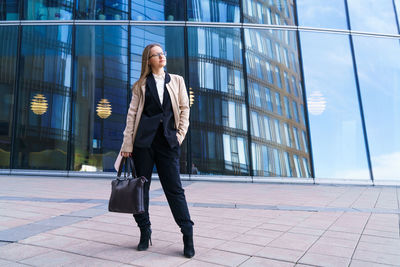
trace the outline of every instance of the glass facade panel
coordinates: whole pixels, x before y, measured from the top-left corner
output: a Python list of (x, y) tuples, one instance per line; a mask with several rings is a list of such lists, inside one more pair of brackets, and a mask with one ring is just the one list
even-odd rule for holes
[(372, 32), (383, 33), (395, 34), (399, 34), (397, 26), (396, 21), (393, 3), (393, 0), (347, 0), (348, 2), (349, 11), (351, 27), (352, 30)]
[(128, 50), (128, 26), (78, 26), (76, 30), (75, 86), (74, 113), (74, 119), (73, 136), (74, 136), (72, 169), (79, 171), (112, 171), (115, 159), (118, 154), (122, 141), (122, 133), (125, 127), (125, 121), (128, 104), (128, 90), (127, 86), (128, 74), (127, 54)]
[(297, 0), (297, 7), (299, 26), (313, 27), (320, 28), (326, 28), (347, 29), (347, 23), (345, 5), (345, 0), (314, 1), (316, 0)]
[(369, 173), (358, 101), (348, 36), (301, 32), (301, 39), (308, 109), (315, 175), (319, 178), (346, 178), (369, 179)]
[(251, 0), (242, 0), (243, 8), (244, 22), (247, 23), (268, 24), (283, 25), (294, 25), (293, 5), (293, 1), (287, 0), (273, 1)]
[[(167, 72), (180, 75), (185, 78), (186, 74), (184, 60), (185, 56), (184, 51), (184, 32), (183, 27), (153, 26), (137, 26), (131, 28), (131, 47), (130, 80), (131, 86), (138, 80), (140, 76), (142, 52), (146, 45), (153, 43), (157, 43), (161, 45), (164, 50), (168, 52), (167, 57), (167, 64), (165, 68)], [(221, 104), (215, 114), (208, 110), (208, 101), (213, 100), (208, 98), (204, 95), (198, 95), (196, 91), (195, 105), (197, 104), (201, 111), (199, 119), (204, 122), (210, 120), (210, 117), (215, 118), (216, 114), (221, 114)], [(191, 133), (189, 132), (181, 146), (180, 165), (180, 173), (188, 173), (188, 145)], [(202, 143), (202, 150), (198, 152), (205, 156), (217, 154), (215, 152), (207, 152), (207, 144), (214, 141), (217, 145), (223, 142), (216, 137), (214, 132), (211, 132), (215, 135), (202, 136), (202, 140), (207, 143)], [(195, 165), (200, 173), (206, 172), (209, 170), (202, 168), (196, 164)], [(212, 78), (210, 85), (213, 89), (214, 83)], [(221, 116), (218, 116), (219, 121), (217, 123), (221, 124)], [(203, 70), (202, 74), (210, 70), (208, 69)], [(188, 85), (187, 84), (187, 90), (191, 90)], [(208, 83), (210, 81), (203, 80)], [(195, 136), (200, 134), (197, 132)], [(215, 155), (211, 158), (215, 159)], [(201, 133), (206, 135), (208, 133)], [(212, 74), (214, 76), (214, 70)]]
[(28, 1), (24, 1), (24, 19), (29, 20), (69, 20), (73, 19), (73, 0), (69, 0), (59, 1), (55, 0), (51, 1), (35, 0), (30, 0)]
[(0, 20), (18, 20), (19, 18), (19, 7), (18, 5), (19, 1), (17, 0), (10, 0), (6, 1), (1, 1), (0, 4)]
[(375, 179), (400, 179), (399, 169), (400, 155), (400, 48), (398, 39), (370, 38), (356, 36), (354, 39), (355, 52), (363, 106), (373, 173)]
[(0, 94), (1, 95), (0, 102), (0, 168), (10, 168), (10, 156), (12, 140), (12, 130), (14, 102), (15, 93), (14, 88), (14, 84), (16, 76), (17, 51), (18, 27), (10, 26), (0, 27)]
[[(0, 160), (0, 168), (89, 171), (113, 171), (113, 164), (120, 147), (133, 83), (140, 77), (141, 54), (146, 44), (159, 43), (168, 53), (167, 72), (183, 75), (193, 101), (191, 108), (190, 129), (182, 146), (180, 161), (181, 173), (190, 173), (194, 163), (199, 174), (310, 177), (343, 179), (370, 179), (369, 159), (375, 180), (400, 179), (396, 171), (400, 157), (399, 76), (400, 48), (398, 39), (378, 34), (399, 34), (400, 0), (332, 0), (328, 1), (292, 0), (220, 0), (173, 0), (163, 1), (125, 0), (107, 1), (79, 0), (57, 1), (32, 0), (28, 1), (2, 1), (0, 5)], [(378, 33), (376, 37), (353, 35), (356, 59), (354, 64), (348, 35), (322, 33), (320, 28), (347, 30), (346, 3), (349, 9), (349, 20), (352, 30)], [(304, 32), (300, 30), (303, 68), (300, 68), (297, 41), (298, 29), (248, 27), (246, 23), (295, 26), (295, 3), (299, 26), (314, 27)], [(33, 20), (18, 26), (10, 26), (10, 20)], [(360, 107), (363, 108), (366, 132), (362, 124)], [(168, 21), (192, 21), (185, 25)], [(355, 76), (359, 79), (360, 91), (358, 95)], [(195, 22), (213, 22), (208, 27)], [(73, 19), (86, 21), (69, 25)], [(141, 21), (130, 25), (126, 20)], [(313, 148), (311, 162), (309, 143)], [(366, 144), (371, 155), (368, 160)], [(104, 20), (101, 24), (90, 20)], [(227, 27), (226, 23), (238, 23)]]
[(185, 1), (181, 0), (168, 0), (164, 1), (150, 0), (131, 0), (131, 12), (133, 20), (144, 21), (152, 20), (155, 21), (184, 21), (184, 11)]
[(240, 16), (239, 1), (237, 0), (187, 0), (188, 18), (189, 21), (214, 22), (240, 22)]
[(128, 0), (115, 0), (111, 1), (107, 0), (77, 0), (76, 7), (76, 18), (83, 20), (87, 19), (90, 20), (128, 20)]
[(13, 156), (13, 168), (24, 169), (66, 170), (67, 166), (67, 154), (68, 148), (71, 98), (72, 38), (72, 26), (23, 26), (22, 31), (22, 41), (19, 82), (18, 113)]
[[(192, 161), (201, 172), (213, 174), (249, 174), (247, 139), (247, 113), (245, 103), (245, 95), (240, 38), (240, 29), (188, 27), (189, 73), (189, 86), (200, 101), (195, 101), (191, 109), (192, 149)], [(202, 141), (210, 131), (215, 132), (216, 145), (214, 158), (209, 158), (208, 154), (203, 152), (205, 148)], [(255, 89), (252, 94), (255, 102), (260, 101), (259, 90)], [(258, 123), (256, 128), (250, 129), (260, 135)]]
[[(292, 147), (292, 138), (288, 130), (294, 126), (306, 132), (305, 121), (300, 122), (298, 113), (297, 103), (303, 104), (301, 96), (297, 90), (299, 90), (300, 76), (297, 59), (293, 60), (288, 56), (281, 56), (281, 51), (285, 55), (297, 53), (296, 37), (294, 32), (289, 31), (245, 29), (244, 33), (246, 48), (247, 77), (249, 86), (251, 119), (253, 145), (258, 152), (254, 154), (257, 158), (252, 158), (256, 163), (257, 168), (254, 170), (254, 174), (263, 176), (270, 172), (272, 176), (291, 175), (296, 172), (293, 170), (289, 172), (285, 168), (294, 168), (295, 166), (291, 164), (286, 164), (286, 159), (280, 160), (282, 145), (287, 149), (291, 151), (290, 157), (297, 153), (301, 157), (309, 158), (308, 154), (302, 149), (297, 138), (298, 145)], [(267, 158), (271, 161), (267, 164), (263, 163), (266, 157), (260, 152), (263, 146), (270, 146), (271, 155)], [(292, 85), (296, 90), (289, 89)], [(273, 164), (273, 169), (271, 169), (269, 164)], [(262, 169), (267, 165), (269, 169)], [(293, 112), (297, 112), (293, 117)], [(271, 51), (273, 46), (274, 52)]]

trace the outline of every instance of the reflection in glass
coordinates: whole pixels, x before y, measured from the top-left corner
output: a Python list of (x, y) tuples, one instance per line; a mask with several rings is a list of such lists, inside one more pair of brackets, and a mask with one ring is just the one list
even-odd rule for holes
[(19, 15), (18, 4), (19, 1), (15, 0), (13, 1), (2, 1), (0, 4), (0, 20), (17, 20), (19, 19)]
[[(167, 59), (166, 71), (173, 74), (177, 74), (185, 77), (184, 50), (184, 34), (183, 27), (153, 26), (136, 26), (131, 28), (131, 60), (130, 64), (131, 72), (130, 86), (139, 79), (140, 75), (141, 67), (142, 53), (145, 47), (146, 46), (151, 43), (157, 43), (161, 45), (164, 50), (168, 52)], [(181, 146), (180, 167), (181, 173), (187, 173), (188, 168), (187, 157), (188, 157), (187, 152), (188, 141), (190, 137), (190, 133), (189, 132)], [(195, 96), (195, 100), (192, 108), (197, 104), (203, 107), (203, 111), (208, 109), (204, 106), (205, 102), (193, 89)], [(206, 120), (205, 116), (206, 112), (202, 112), (202, 120)], [(210, 142), (216, 141), (215, 138), (210, 138)], [(189, 87), (187, 84), (187, 91), (189, 91)]]
[(73, 0), (59, 1), (55, 0), (53, 1), (33, 0), (25, 1), (24, 8), (24, 19), (29, 20), (69, 20), (73, 19)]
[(395, 39), (374, 38), (370, 38), (355, 36), (354, 39), (355, 52), (363, 106), (373, 173), (375, 179), (400, 179), (399, 167), (400, 157), (400, 67), (400, 51), (399, 40)]
[[(198, 101), (194, 103), (191, 110), (192, 150), (192, 160), (201, 173), (220, 174), (238, 174), (245, 175), (249, 173), (248, 161), (247, 128), (247, 113), (245, 103), (245, 96), (240, 37), (240, 29), (188, 27), (189, 67), (189, 85), (194, 91)], [(206, 145), (209, 131), (215, 133), (215, 158), (210, 158)], [(252, 98), (255, 103), (261, 101), (259, 89), (253, 87)], [(250, 129), (260, 134), (260, 128)]]
[[(72, 46), (71, 39), (72, 26), (23, 26), (22, 33), (21, 66), (20, 70), (18, 111), (16, 135), (14, 146), (15, 151), (13, 161), (14, 168), (33, 169), (44, 169), (65, 170), (67, 166), (67, 147), (69, 132), (70, 110), (71, 101), (70, 97), (71, 91), (71, 68), (72, 64), (71, 51)], [(46, 98), (48, 107), (44, 113), (35, 114), (30, 107), (33, 99), (39, 94)]]
[(221, 0), (223, 1), (216, 0), (187, 0), (188, 8), (188, 21), (215, 22), (240, 22), (239, 0)]
[[(370, 179), (367, 160), (356, 88), (348, 37), (344, 35), (333, 35), (318, 33), (301, 32), (302, 51), (303, 57), (307, 99), (313, 106), (308, 106), (309, 114), (311, 139), (315, 172), (316, 178), (335, 178)], [(309, 99), (315, 92), (319, 92), (319, 98)]]
[(76, 7), (76, 15), (77, 19), (98, 20), (124, 20), (128, 19), (128, 0), (116, 0), (112, 1), (104, 0), (77, 0)]
[(244, 22), (247, 23), (268, 24), (281, 25), (294, 25), (293, 5), (293, 1), (287, 0), (273, 1), (251, 0), (243, 0), (243, 8)]
[[(295, 32), (288, 31), (244, 29), (246, 47), (247, 75), (249, 87), (250, 100), (252, 147), (257, 150), (253, 155), (253, 166), (255, 175), (282, 176), (292, 177), (295, 173), (295, 166), (291, 163), (294, 153), (303, 158), (309, 158), (308, 152), (300, 147), (299, 139), (293, 139), (291, 132), (301, 130), (306, 132), (305, 120), (300, 122), (298, 107), (304, 103), (299, 93), (300, 75), (297, 71), (298, 60), (285, 55), (297, 53), (297, 47), (294, 42), (288, 42), (295, 39)], [(264, 145), (269, 152), (267, 157), (262, 152)], [(287, 150), (289, 159), (286, 159), (283, 148)], [(304, 173), (305, 178), (310, 176)], [(272, 46), (275, 51), (272, 53)], [(286, 168), (291, 168), (289, 172)], [(283, 51), (283, 57), (280, 56)]]
[(398, 30), (394, 11), (393, 0), (348, 0), (349, 13), (350, 17), (351, 27), (352, 30), (373, 32), (395, 34), (399, 34)]
[[(128, 76), (127, 54), (128, 50), (128, 26), (77, 26), (76, 33), (75, 83), (74, 118), (73, 136), (74, 140), (73, 157), (73, 170), (82, 171), (112, 171), (115, 158), (119, 151), (122, 140), (122, 133), (124, 129), (128, 102), (128, 90), (127, 86)], [(112, 111), (103, 118), (97, 114), (96, 110), (105, 98), (110, 106)]]
[(299, 26), (311, 27), (324, 28), (347, 29), (347, 23), (345, 5), (345, 0), (314, 1), (316, 0), (297, 0), (297, 10), (298, 14)]
[(156, 1), (136, 0), (132, 0), (131, 7), (133, 20), (144, 21), (148, 20), (159, 21), (184, 21), (184, 6), (185, 4), (183, 0), (176, 0)]
[(12, 135), (12, 127), (14, 103), (14, 85), (16, 65), (17, 50), (18, 28), (11, 26), (0, 27), (0, 94), (1, 95), (0, 102), (0, 168), (10, 168), (10, 158)]

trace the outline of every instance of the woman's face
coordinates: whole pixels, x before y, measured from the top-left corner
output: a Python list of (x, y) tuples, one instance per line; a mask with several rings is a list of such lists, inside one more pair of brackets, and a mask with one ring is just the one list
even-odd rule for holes
[(157, 46), (151, 47), (149, 59), (149, 64), (153, 70), (163, 68), (166, 64), (166, 58), (164, 53), (161, 47)]

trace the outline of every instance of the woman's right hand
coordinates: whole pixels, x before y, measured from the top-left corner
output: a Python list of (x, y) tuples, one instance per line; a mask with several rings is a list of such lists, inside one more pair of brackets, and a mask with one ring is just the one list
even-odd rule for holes
[(121, 155), (124, 157), (131, 157), (132, 155), (132, 153), (130, 152), (121, 152)]

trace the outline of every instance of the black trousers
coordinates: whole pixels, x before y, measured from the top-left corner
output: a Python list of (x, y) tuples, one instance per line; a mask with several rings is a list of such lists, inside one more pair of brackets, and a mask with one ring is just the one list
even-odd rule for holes
[(155, 163), (160, 181), (175, 221), (181, 229), (181, 232), (186, 235), (191, 235), (193, 232), (192, 228), (194, 223), (191, 220), (183, 188), (181, 183), (180, 176), (179, 160), (180, 154), (180, 149), (179, 145), (172, 148), (169, 145), (164, 135), (162, 124), (160, 124), (155, 137), (150, 148), (134, 147), (133, 156), (137, 174), (139, 176), (145, 176), (148, 180), (144, 187), (144, 193), (145, 213), (136, 215), (134, 217), (138, 227), (143, 228), (147, 227), (151, 225), (149, 215), (149, 193), (152, 171)]

